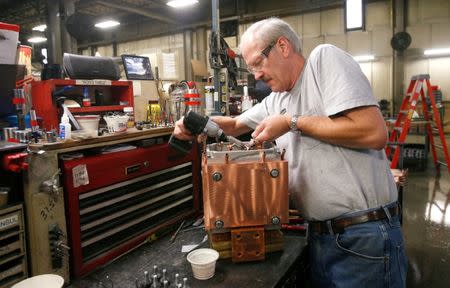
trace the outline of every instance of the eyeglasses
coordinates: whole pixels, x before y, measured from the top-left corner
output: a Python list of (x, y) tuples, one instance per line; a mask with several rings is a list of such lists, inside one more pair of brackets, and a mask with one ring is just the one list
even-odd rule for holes
[(264, 59), (267, 59), (273, 47), (275, 46), (276, 42), (277, 41), (272, 41), (268, 46), (261, 51), (261, 55), (265, 57), (263, 59), (259, 58), (259, 60), (254, 64), (256, 65), (247, 66), (247, 69), (249, 73), (254, 74), (258, 72), (262, 71), (262, 70), (264, 63)]

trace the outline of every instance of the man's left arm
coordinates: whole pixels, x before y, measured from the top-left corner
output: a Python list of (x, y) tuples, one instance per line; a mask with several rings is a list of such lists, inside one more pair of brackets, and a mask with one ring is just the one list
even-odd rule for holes
[(306, 135), (331, 144), (352, 148), (363, 149), (373, 149), (380, 150), (384, 148), (387, 142), (387, 128), (379, 108), (375, 106), (363, 106), (341, 112), (337, 115), (329, 117), (323, 116), (308, 116), (298, 117), (297, 126), (300, 131)]
[[(387, 140), (387, 129), (381, 113), (377, 106), (363, 106), (344, 111), (334, 116), (300, 116), (297, 121), (297, 127), (301, 133), (310, 137), (336, 145), (350, 148), (363, 149), (374, 149), (379, 150), (385, 147)], [(252, 135), (257, 141), (269, 141), (274, 140), (290, 130), (291, 115), (273, 115), (264, 119), (256, 129)]]

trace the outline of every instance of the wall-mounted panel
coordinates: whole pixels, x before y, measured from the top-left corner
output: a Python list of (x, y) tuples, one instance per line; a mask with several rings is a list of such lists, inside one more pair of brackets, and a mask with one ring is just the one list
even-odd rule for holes
[(308, 57), (310, 53), (313, 49), (319, 45), (324, 43), (324, 38), (322, 37), (316, 37), (312, 38), (305, 38), (304, 37), (302, 46), (303, 48), (303, 55), (306, 57)]
[(344, 13), (343, 9), (334, 9), (330, 10), (326, 10), (321, 12), (321, 30), (322, 35), (336, 35), (343, 34), (344, 32)]
[(421, 19), (420, 19), (422, 23), (437, 23), (448, 22), (449, 14), (449, 6), (450, 4), (448, 0), (421, 0), (419, 6), (421, 10), (420, 13)]
[(407, 15), (407, 19), (408, 23), (405, 24), (408, 25), (414, 25), (420, 22), (420, 18), (419, 13), (420, 9), (419, 8), (419, 0), (409, 0), (408, 3)]
[(377, 56), (391, 56), (392, 54), (392, 49), (390, 45), (390, 41), (392, 36), (392, 30), (388, 28), (377, 28), (372, 31), (372, 53)]
[(303, 37), (309, 38), (313, 37), (317, 37), (321, 35), (321, 16), (320, 12), (315, 12), (317, 13), (311, 13), (303, 15)]
[(347, 38), (345, 34), (340, 34), (342, 35), (326, 35), (324, 41), (326, 43), (334, 45), (346, 51), (347, 49)]
[(372, 86), (374, 95), (378, 101), (383, 99), (391, 101), (392, 85), (392, 79), (391, 75), (392, 69), (392, 57), (377, 57), (376, 61), (372, 62)]
[(371, 44), (370, 32), (354, 31), (353, 32), (349, 32), (347, 33), (348, 41), (348, 52), (354, 56), (359, 55), (365, 55), (370, 54), (372, 53)]
[(450, 101), (450, 83), (449, 79), (450, 71), (450, 57), (441, 57), (439, 58), (433, 58), (429, 60), (430, 73), (431, 85), (439, 85), (442, 91), (444, 101)]
[(382, 27), (387, 28), (391, 27), (391, 14), (390, 1), (370, 3), (366, 6), (366, 30), (370, 31)]
[(450, 22), (446, 23), (432, 24), (431, 33), (431, 37), (432, 41), (431, 43), (431, 47), (436, 48), (446, 48), (450, 47)]
[(287, 22), (294, 30), (299, 36), (301, 36), (303, 31), (302, 22), (302, 16), (298, 15), (296, 15), (292, 16), (282, 17), (281, 19)]
[(410, 47), (409, 45), (409, 49), (418, 48), (422, 49), (426, 49), (430, 47), (431, 45), (431, 25), (427, 24), (423, 25), (416, 25), (407, 27), (407, 32), (411, 35), (412, 41)]
[(412, 76), (421, 74), (425, 74), (429, 73), (429, 63), (428, 59), (418, 59), (414, 60), (410, 60), (406, 62), (405, 67), (405, 75), (404, 82), (406, 85), (409, 84)]

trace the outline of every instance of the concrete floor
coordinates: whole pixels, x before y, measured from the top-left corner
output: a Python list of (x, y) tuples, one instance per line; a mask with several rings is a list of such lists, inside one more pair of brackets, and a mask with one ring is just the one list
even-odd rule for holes
[(410, 171), (406, 181), (406, 185), (403, 196), (403, 225), (407, 254), (409, 261), (409, 268), (407, 282), (407, 287), (421, 287), (446, 288), (450, 287), (450, 173), (444, 168), (440, 176), (437, 176), (436, 170), (430, 159), (425, 170), (418, 172)]

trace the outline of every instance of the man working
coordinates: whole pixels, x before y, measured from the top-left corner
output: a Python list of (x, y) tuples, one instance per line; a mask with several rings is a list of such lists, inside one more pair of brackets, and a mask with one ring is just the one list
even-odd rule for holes
[[(254, 129), (253, 138), (259, 142), (276, 140), (278, 147), (286, 149), (286, 158), (289, 163), (289, 192), (291, 200), (309, 221), (309, 240), (311, 275), (314, 287), (404, 287), (407, 267), (402, 234), (399, 222), (399, 209), (397, 203), (397, 190), (383, 150), (387, 140), (386, 127), (368, 82), (358, 65), (349, 54), (331, 45), (320, 45), (312, 51), (308, 59), (302, 57), (299, 38), (287, 23), (277, 18), (270, 18), (253, 24), (241, 37), (240, 50), (250, 72), (267, 83), (273, 92), (260, 103), (236, 118), (217, 117), (213, 119), (228, 135), (239, 135)], [(185, 140), (193, 139), (181, 122), (177, 121), (174, 133), (177, 138)]]

